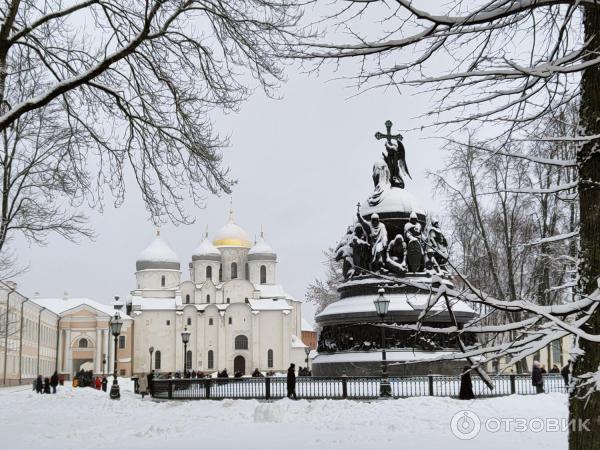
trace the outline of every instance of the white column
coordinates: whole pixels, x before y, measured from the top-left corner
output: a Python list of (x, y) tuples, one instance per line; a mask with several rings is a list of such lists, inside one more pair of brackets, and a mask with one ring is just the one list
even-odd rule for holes
[(284, 310), (282, 320), (282, 339), (283, 343), (282, 350), (282, 361), (284, 366), (283, 369), (287, 369), (290, 363), (289, 355), (291, 344), (291, 334), (289, 328), (289, 312), (285, 311)]
[(70, 377), (71, 376), (73, 375), (73, 367), (71, 343), (71, 330), (67, 328), (66, 333), (65, 351), (66, 355), (66, 370)]
[(102, 357), (101, 351), (102, 343), (102, 339), (101, 330), (98, 328), (96, 328), (95, 350), (94, 365), (94, 370), (95, 374), (101, 373)]
[(266, 351), (265, 349), (261, 348), (259, 340), (259, 314), (255, 314), (251, 311), (252, 331), (251, 341), (252, 361), (252, 368), (249, 369), (254, 371), (254, 368), (261, 368), (260, 362), (263, 357), (262, 352)]

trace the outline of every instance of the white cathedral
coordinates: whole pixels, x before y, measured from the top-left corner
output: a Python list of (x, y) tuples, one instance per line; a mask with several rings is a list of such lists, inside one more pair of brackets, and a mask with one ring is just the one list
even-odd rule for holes
[[(147, 372), (151, 369), (167, 372), (182, 371), (185, 362), (186, 369), (211, 373), (225, 369), (231, 375), (237, 371), (247, 375), (257, 368), (262, 371), (283, 371), (293, 362), (298, 366), (304, 365), (306, 345), (300, 340), (302, 329), (301, 303), (288, 295), (276, 279), (277, 255), (266, 242), (262, 232), (259, 240), (253, 244), (247, 232), (235, 223), (231, 210), (229, 220), (216, 234), (212, 242), (208, 238), (208, 232), (193, 253), (189, 267), (190, 279), (182, 282), (180, 262), (176, 254), (161, 237), (159, 232), (154, 240), (140, 255), (136, 263), (136, 289), (132, 291), (129, 314), (133, 320), (132, 373)], [(181, 333), (185, 330), (191, 333), (185, 357)], [(149, 348), (154, 350), (151, 358)]]

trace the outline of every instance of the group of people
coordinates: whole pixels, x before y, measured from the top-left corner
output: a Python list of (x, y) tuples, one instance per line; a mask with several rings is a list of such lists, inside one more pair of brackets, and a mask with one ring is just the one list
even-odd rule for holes
[(42, 375), (38, 375), (38, 377), (33, 380), (32, 386), (33, 390), (39, 394), (56, 394), (59, 381), (59, 377), (57, 372), (55, 371), (51, 377), (47, 377), (43, 378)]
[[(543, 375), (547, 373), (545, 366), (540, 362), (534, 359), (533, 366), (531, 375), (532, 379), (532, 384), (536, 389), (536, 393), (544, 393), (544, 384)], [(563, 379), (566, 387), (568, 386), (570, 381), (571, 367), (571, 360), (568, 360), (567, 364), (561, 369), (555, 364), (549, 373), (560, 373)]]

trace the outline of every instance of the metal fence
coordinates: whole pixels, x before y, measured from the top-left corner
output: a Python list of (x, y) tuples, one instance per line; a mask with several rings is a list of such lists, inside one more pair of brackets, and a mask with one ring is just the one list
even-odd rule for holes
[[(152, 382), (152, 397), (160, 399), (280, 399), (287, 395), (286, 377), (258, 377), (248, 378), (157, 379)], [(373, 399), (379, 396), (381, 377), (343, 377), (296, 377), (296, 389), (297, 398), (312, 399)], [(426, 376), (390, 377), (392, 396), (396, 398), (420, 396), (458, 397), (460, 389), (460, 376), (424, 375)], [(531, 383), (531, 375), (490, 375), (495, 387), (492, 391), (476, 376), (472, 377), (473, 391), (476, 397), (504, 396), (514, 394), (527, 395), (536, 393), (535, 387)], [(546, 392), (566, 392), (566, 387), (561, 375), (549, 374), (544, 377), (544, 387)]]

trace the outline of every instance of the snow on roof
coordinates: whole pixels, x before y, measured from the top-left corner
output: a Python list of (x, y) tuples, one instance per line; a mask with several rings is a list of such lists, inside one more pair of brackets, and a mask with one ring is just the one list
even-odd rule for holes
[(283, 288), (282, 285), (276, 284), (255, 284), (255, 289), (260, 291), (260, 296), (268, 298), (279, 297), (288, 297)]
[(248, 253), (249, 255), (256, 254), (271, 254), (275, 255), (275, 251), (273, 249), (264, 239), (263, 233), (261, 231), (261, 235), (259, 239), (249, 251)]
[(292, 334), (291, 336), (292, 344), (291, 342), (292, 348), (306, 348), (307, 346), (303, 343), (301, 339), (296, 336), (297, 335)]
[(248, 302), (253, 310), (290, 310), (293, 308), (283, 299), (250, 299)]
[(193, 252), (192, 256), (221, 256), (221, 253), (218, 248), (213, 245), (209, 240), (207, 236), (206, 236), (199, 245)]
[[(86, 305), (110, 316), (115, 315), (115, 309), (110, 305), (100, 303), (88, 298), (69, 298), (65, 299), (61, 298), (37, 298), (32, 300), (33, 301), (43, 307), (44, 307), (57, 314), (61, 314), (67, 311), (78, 307), (82, 305)], [(122, 309), (120, 314), (122, 318), (129, 318), (129, 316), (124, 313)]]
[(310, 324), (306, 319), (302, 318), (301, 321), (301, 331), (315, 332), (314, 326)]
[(160, 236), (156, 236), (156, 237), (150, 244), (150, 245), (139, 254), (137, 261), (169, 262), (178, 263), (179, 260), (176, 254), (169, 246)]
[[(325, 316), (335, 314), (348, 314), (364, 312), (371, 312), (375, 313), (375, 307), (373, 302), (375, 298), (372, 294), (353, 297), (345, 298), (327, 306), (317, 317)], [(389, 312), (398, 311), (419, 311), (423, 309), (430, 298), (430, 294), (418, 293), (390, 293), (385, 295), (390, 301)], [(452, 303), (452, 309), (456, 312), (462, 312), (475, 313), (465, 302), (455, 299)], [(446, 309), (445, 303), (441, 300), (431, 309), (434, 311), (441, 311)]]
[(405, 189), (397, 188), (390, 188), (385, 190), (380, 203), (378, 205), (371, 207), (367, 201), (363, 202), (365, 206), (361, 209), (361, 215), (368, 215), (373, 213), (392, 212), (415, 212), (421, 214), (425, 214), (425, 212), (414, 195)]

